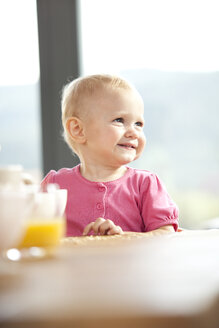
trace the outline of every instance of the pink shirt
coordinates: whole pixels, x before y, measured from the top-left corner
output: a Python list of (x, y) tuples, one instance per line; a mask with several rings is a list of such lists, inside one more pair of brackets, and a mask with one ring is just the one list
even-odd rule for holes
[(73, 168), (65, 168), (61, 169), (57, 172), (53, 170), (49, 172), (42, 182), (42, 186), (44, 189), (47, 183), (57, 183), (63, 189), (68, 189), (68, 199), (66, 208), (67, 228), (67, 236), (80, 236), (85, 226), (99, 217), (112, 220), (115, 224), (120, 226), (123, 231), (144, 232), (153, 230), (163, 226), (172, 224), (177, 231), (178, 226), (178, 209), (168, 194), (164, 186), (155, 174), (148, 171), (135, 169), (128, 167), (125, 175), (116, 180), (107, 182), (91, 182), (80, 175), (80, 165)]

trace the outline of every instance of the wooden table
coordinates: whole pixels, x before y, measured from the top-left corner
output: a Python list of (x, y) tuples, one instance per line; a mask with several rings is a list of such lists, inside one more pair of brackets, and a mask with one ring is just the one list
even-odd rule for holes
[(20, 262), (6, 262), (0, 271), (0, 327), (38, 328), (99, 327), (149, 327), (188, 328), (193, 327), (219, 328), (219, 230), (204, 231), (186, 231), (150, 238), (145, 234), (98, 238), (92, 237), (70, 238), (64, 239), (55, 256), (44, 260)]

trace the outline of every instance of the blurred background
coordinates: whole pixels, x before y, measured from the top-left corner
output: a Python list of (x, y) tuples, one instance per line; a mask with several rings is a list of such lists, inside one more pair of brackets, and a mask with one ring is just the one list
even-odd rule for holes
[(68, 81), (81, 75), (96, 73), (113, 73), (121, 75), (134, 84), (144, 99), (147, 145), (143, 156), (131, 166), (154, 171), (163, 180), (169, 192), (180, 208), (180, 225), (185, 228), (199, 228), (208, 220), (219, 216), (219, 128), (219, 45), (218, 41), (219, 21), (217, 16), (219, 4), (216, 0), (79, 0), (0, 0), (0, 38), (1, 42), (0, 61), (0, 166), (19, 163), (39, 180), (51, 169), (58, 169), (64, 166), (71, 167), (77, 164), (78, 160), (63, 142), (60, 118), (60, 100), (62, 87)]

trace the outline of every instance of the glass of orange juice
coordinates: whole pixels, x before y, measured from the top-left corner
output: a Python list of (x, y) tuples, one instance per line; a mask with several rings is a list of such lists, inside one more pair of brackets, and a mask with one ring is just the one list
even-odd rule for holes
[(10, 250), (8, 257), (12, 259), (18, 257), (17, 261), (21, 258), (27, 259), (40, 258), (50, 256), (54, 254), (61, 239), (65, 234), (65, 210), (67, 199), (67, 190), (63, 189), (59, 189), (54, 185), (48, 185), (48, 192), (37, 192), (32, 195), (33, 199), (32, 200), (33, 204), (31, 213), (25, 222), (25, 232), (22, 239), (15, 249)]

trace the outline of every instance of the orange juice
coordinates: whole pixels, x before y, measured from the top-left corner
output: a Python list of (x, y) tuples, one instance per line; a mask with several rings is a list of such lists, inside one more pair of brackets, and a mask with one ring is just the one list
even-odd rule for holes
[(37, 218), (35, 219), (31, 219), (27, 221), (26, 231), (22, 241), (19, 245), (18, 247), (20, 248), (33, 247), (52, 247), (58, 245), (60, 240), (64, 235), (65, 231), (65, 220), (62, 218), (53, 218), (52, 220), (48, 220)]

